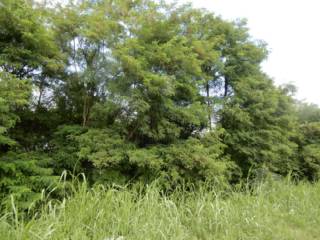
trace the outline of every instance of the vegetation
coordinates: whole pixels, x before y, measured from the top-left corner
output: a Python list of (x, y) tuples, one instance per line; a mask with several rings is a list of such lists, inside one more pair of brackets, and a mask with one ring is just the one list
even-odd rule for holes
[(56, 205), (49, 204), (44, 209), (41, 215), (27, 222), (17, 219), (20, 213), (17, 211), (0, 218), (0, 236), (7, 236), (7, 240), (30, 239), (45, 239), (49, 240), (72, 239), (92, 240), (121, 239), (130, 240), (151, 239), (184, 239), (188, 240), (199, 239), (259, 239), (263, 240), (272, 239), (288, 240), (293, 239), (310, 240), (319, 238), (320, 208), (319, 202), (320, 192), (320, 187), (318, 183), (313, 185), (304, 183), (293, 185), (286, 181), (281, 181), (258, 185), (252, 190), (230, 192), (227, 196), (224, 192), (210, 190), (203, 188), (189, 193), (182, 189), (176, 190), (169, 196), (165, 197), (159, 194), (159, 190), (154, 184), (141, 191), (132, 191), (125, 188), (98, 188), (89, 191), (83, 184), (71, 199)]
[[(184, 186), (186, 197), (205, 183), (226, 192), (245, 181), (258, 181), (272, 175), (275, 180), (291, 175), (296, 181), (317, 181), (320, 177), (320, 110), (318, 106), (299, 102), (294, 99), (294, 86), (289, 85), (277, 87), (261, 69), (260, 63), (268, 56), (266, 43), (251, 38), (244, 20), (229, 22), (204, 10), (195, 9), (189, 5), (179, 6), (162, 1), (144, 0), (86, 0), (65, 2), (61, 4), (36, 3), (28, 0), (0, 0), (0, 212), (7, 213), (12, 206), (12, 202), (29, 217), (30, 205), (35, 212), (43, 206), (43, 193), (52, 192), (48, 200), (63, 201), (68, 191), (60, 185), (59, 179), (63, 171), (74, 175), (85, 174), (89, 186), (127, 185), (131, 186), (151, 184), (157, 180), (157, 190), (151, 190), (153, 200), (148, 204), (145, 197), (138, 198), (146, 212), (143, 216), (152, 224), (157, 210), (164, 221), (172, 214), (171, 224), (183, 214), (186, 222), (178, 224), (176, 229), (163, 228), (164, 237), (173, 231), (177, 238), (183, 238), (189, 230), (184, 227), (197, 207), (188, 208), (188, 204), (203, 204), (204, 208), (210, 208), (210, 200), (220, 204), (219, 200), (213, 200), (213, 192), (201, 193), (183, 202), (178, 211), (170, 212), (167, 200), (154, 195), (157, 191), (176, 194), (176, 190)], [(99, 193), (85, 192), (81, 201), (78, 194), (68, 203), (70, 208), (78, 201), (86, 203), (97, 194), (104, 200), (113, 195), (133, 207), (134, 217), (139, 218), (139, 204), (134, 203), (131, 190), (115, 193), (110, 190)], [(240, 193), (220, 202), (225, 205), (222, 216), (235, 206), (237, 197), (248, 204), (265, 204), (270, 207), (274, 204), (272, 199), (263, 199), (264, 195), (259, 193), (256, 199)], [(51, 233), (46, 221), (57, 213), (53, 211), (14, 230), (2, 221), (2, 230), (17, 234), (28, 234), (23, 230), (36, 224), (44, 224), (43, 234), (59, 234), (59, 230)], [(191, 235), (200, 238), (232, 236), (213, 223), (207, 225), (216, 229), (212, 235), (203, 235), (202, 230), (193, 229)], [(150, 239), (157, 237), (160, 232), (150, 231)], [(134, 232), (131, 238), (141, 237), (143, 233)], [(59, 213), (58, 219), (74, 213)], [(152, 204), (158, 204), (156, 209), (148, 212)], [(302, 194), (299, 185), (292, 190)], [(195, 217), (195, 221), (210, 221), (206, 219)], [(260, 205), (255, 211), (267, 211)], [(60, 234), (69, 229), (67, 224)], [(126, 211), (122, 207), (116, 211)]]

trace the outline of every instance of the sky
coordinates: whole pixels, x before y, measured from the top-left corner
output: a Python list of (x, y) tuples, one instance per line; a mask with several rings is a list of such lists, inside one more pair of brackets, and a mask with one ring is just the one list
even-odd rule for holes
[(251, 34), (254, 38), (263, 40), (267, 42), (270, 53), (268, 58), (263, 64), (263, 69), (267, 74), (273, 78), (274, 82), (278, 85), (286, 83), (294, 83), (298, 88), (297, 98), (311, 103), (315, 103), (320, 106), (320, 8), (320, 0), (176, 0), (180, 3), (191, 2), (195, 7), (206, 8), (211, 11), (227, 20), (234, 20), (238, 18), (246, 18), (248, 21), (248, 26)]

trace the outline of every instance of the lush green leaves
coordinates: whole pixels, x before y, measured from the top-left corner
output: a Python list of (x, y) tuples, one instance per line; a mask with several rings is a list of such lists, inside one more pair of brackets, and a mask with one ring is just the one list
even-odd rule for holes
[(316, 180), (320, 179), (320, 125), (319, 121), (314, 123), (310, 123), (304, 124), (300, 127), (301, 131), (302, 137), (299, 143), (300, 143), (301, 151), (302, 168), (304, 175), (308, 176), (308, 178), (312, 180)]
[[(99, 170), (92, 173), (99, 176), (99, 172), (105, 174), (111, 171), (132, 181), (141, 180), (148, 182), (159, 179), (166, 189), (171, 188), (183, 183), (185, 184), (189, 183), (196, 184), (197, 182), (210, 181), (217, 184), (226, 185), (231, 176), (230, 172), (234, 166), (225, 155), (223, 156), (225, 147), (221, 142), (220, 135), (212, 133), (205, 135), (202, 139), (191, 138), (185, 141), (181, 141), (175, 144), (165, 145), (155, 145), (144, 148), (139, 148), (125, 141), (116, 133), (109, 130), (93, 129), (75, 138), (79, 145), (79, 150), (77, 154), (81, 162), (88, 161)], [(113, 181), (122, 181), (123, 178), (113, 179)], [(91, 176), (97, 180), (98, 176)], [(105, 178), (102, 174), (101, 178), (105, 180)]]
[(85, 173), (90, 183), (125, 183), (138, 181), (149, 182), (158, 179), (164, 189), (172, 189), (181, 184), (194, 185), (205, 181), (225, 187), (229, 183), (236, 183), (253, 172), (255, 177), (265, 170), (283, 176), (291, 173), (312, 180), (318, 179), (320, 175), (319, 138), (319, 107), (293, 101), (294, 86), (289, 85), (278, 88), (262, 71), (260, 65), (267, 55), (265, 43), (251, 38), (244, 20), (232, 22), (226, 21), (207, 11), (195, 9), (189, 5), (179, 6), (166, 4), (162, 1), (101, 0), (97, 1), (84, 0), (77, 3), (70, 1), (60, 5), (35, 4), (27, 0), (2, 0), (0, 6), (0, 170), (2, 179), (0, 195), (7, 200), (7, 194), (14, 194), (22, 203), (30, 199), (37, 199), (39, 191), (53, 183), (52, 178), (65, 170), (75, 175)]
[(11, 203), (10, 195), (13, 195), (17, 205), (24, 210), (29, 208), (33, 204), (35, 204), (43, 198), (41, 193), (43, 189), (49, 190), (50, 186), (52, 188), (58, 183), (59, 176), (55, 177), (53, 174), (53, 169), (49, 167), (52, 166), (52, 159), (46, 155), (37, 152), (21, 153), (8, 152), (5, 156), (0, 157), (0, 199), (4, 207), (10, 207)]
[(0, 7), (0, 66), (8, 72), (12, 73), (21, 78), (27, 77), (32, 75), (36, 72), (33, 70), (40, 70), (49, 72), (56, 71), (59, 67), (59, 62), (55, 60), (58, 58), (59, 53), (53, 40), (52, 33), (46, 29), (43, 21), (46, 20), (42, 16), (40, 11), (36, 10), (25, 0), (2, 0)]
[(14, 141), (8, 137), (7, 133), (8, 129), (12, 128), (19, 119), (19, 117), (16, 112), (20, 107), (25, 106), (28, 102), (30, 95), (30, 86), (28, 82), (19, 80), (9, 73), (0, 71), (0, 148), (2, 144), (9, 145), (14, 144)]
[(246, 174), (249, 172), (250, 168), (256, 168), (265, 167), (273, 172), (281, 174), (287, 174), (291, 171), (299, 171), (295, 153), (297, 147), (293, 140), (296, 134), (296, 124), (291, 99), (273, 86), (271, 81), (262, 75), (243, 79), (234, 86), (235, 95), (231, 101), (227, 102), (221, 113), (222, 117), (221, 123), (228, 133), (225, 140), (229, 147), (228, 151)]

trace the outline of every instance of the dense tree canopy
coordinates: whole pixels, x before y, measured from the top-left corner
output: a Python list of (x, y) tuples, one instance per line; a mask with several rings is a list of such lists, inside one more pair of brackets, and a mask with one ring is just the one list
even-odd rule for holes
[(204, 181), (223, 186), (240, 182), (244, 178), (270, 173), (280, 176), (292, 174), (298, 178), (318, 179), (320, 175), (320, 137), (319, 133), (320, 111), (319, 106), (296, 102), (293, 98), (290, 86), (277, 87), (261, 69), (260, 65), (266, 58), (268, 53), (265, 42), (253, 39), (249, 34), (244, 19), (233, 22), (226, 21), (205, 10), (194, 9), (191, 5), (178, 6), (150, 0), (90, 0), (72, 1), (58, 5), (35, 4), (27, 0), (0, 0), (0, 197), (5, 201), (11, 193), (24, 202), (39, 198), (37, 194), (43, 189), (54, 185), (58, 176), (65, 170), (73, 174), (85, 173), (90, 183), (116, 183), (149, 182), (157, 179), (165, 189), (172, 189), (181, 184), (196, 184)]

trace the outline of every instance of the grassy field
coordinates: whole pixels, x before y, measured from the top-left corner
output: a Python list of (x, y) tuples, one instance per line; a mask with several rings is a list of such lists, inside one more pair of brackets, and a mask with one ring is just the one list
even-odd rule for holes
[(7, 240), (52, 239), (57, 240), (106, 240), (117, 239), (121, 240), (168, 239), (194, 240), (198, 239), (209, 240), (215, 239), (222, 240), (226, 239), (230, 240), (251, 239), (263, 240), (299, 239), (303, 240), (314, 239), (320, 239), (320, 184), (312, 184), (303, 183), (296, 185), (285, 182), (274, 182), (261, 185), (249, 193), (233, 192), (227, 197), (220, 192), (200, 190), (192, 193), (186, 193), (182, 191), (177, 191), (168, 197), (161, 197), (154, 186), (148, 187), (144, 193), (130, 190), (102, 189), (89, 190), (84, 186), (71, 198), (57, 205), (47, 205), (48, 210), (32, 220), (26, 221), (18, 220), (19, 210), (12, 211), (14, 213), (2, 216), (0, 220), (0, 240)]

